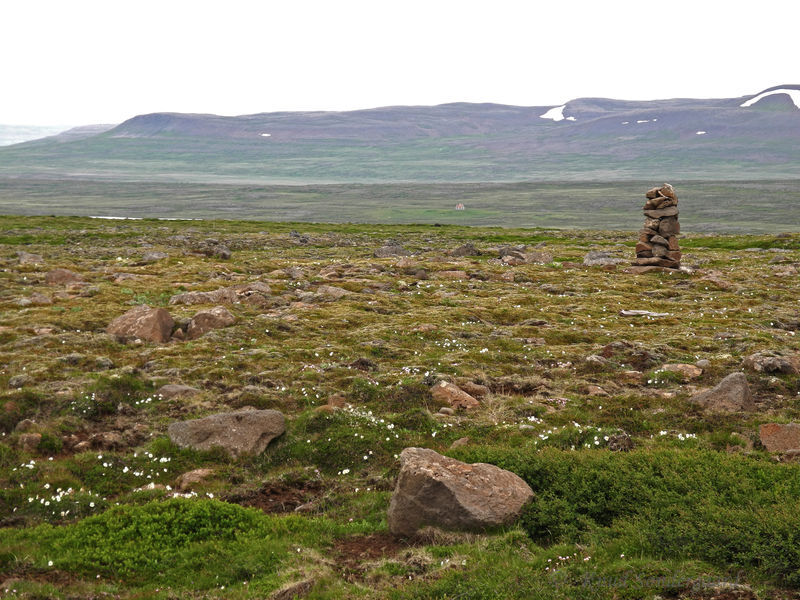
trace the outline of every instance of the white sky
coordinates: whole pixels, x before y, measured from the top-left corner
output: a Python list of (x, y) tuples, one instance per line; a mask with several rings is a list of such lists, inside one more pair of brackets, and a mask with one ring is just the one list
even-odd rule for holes
[(780, 84), (799, 83), (796, 0), (762, 0), (746, 3), (712, 0), (645, 2), (640, 0), (542, 1), (471, 0), (281, 0), (205, 2), (201, 0), (0, 0), (0, 124), (68, 125), (120, 122), (137, 114), (162, 111), (203, 112), (229, 115), (286, 110), (343, 110), (405, 104), (435, 104), (457, 101), (556, 106), (576, 97), (596, 96), (626, 99), (740, 97)]

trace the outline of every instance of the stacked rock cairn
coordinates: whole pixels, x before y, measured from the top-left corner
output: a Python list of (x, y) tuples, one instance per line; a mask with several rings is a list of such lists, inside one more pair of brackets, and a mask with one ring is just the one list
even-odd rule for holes
[(635, 249), (637, 258), (632, 264), (640, 266), (653, 266), (680, 269), (681, 254), (676, 236), (680, 233), (680, 225), (678, 219), (678, 200), (672, 185), (665, 183), (662, 187), (649, 189), (646, 194), (647, 200), (643, 209), (645, 217), (645, 222)]

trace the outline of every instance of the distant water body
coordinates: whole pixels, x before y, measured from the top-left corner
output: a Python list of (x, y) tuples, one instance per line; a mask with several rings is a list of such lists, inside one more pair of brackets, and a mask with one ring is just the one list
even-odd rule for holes
[(4, 125), (0, 124), (0, 146), (5, 146), (33, 140), (57, 134), (70, 128), (67, 126), (37, 126), (15, 125)]

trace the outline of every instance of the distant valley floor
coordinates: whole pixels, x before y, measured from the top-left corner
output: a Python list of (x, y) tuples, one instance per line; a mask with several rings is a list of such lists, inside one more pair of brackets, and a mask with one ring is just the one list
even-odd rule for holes
[[(103, 217), (234, 219), (342, 223), (433, 223), (482, 226), (636, 230), (640, 227), (642, 190), (663, 183), (660, 178), (648, 181), (596, 182), (331, 184), (300, 186), (108, 181), (72, 179), (63, 180), (0, 178), (0, 214), (99, 216)], [(797, 207), (800, 196), (800, 179), (794, 180), (724, 181), (669, 181), (676, 187), (681, 205), (681, 223), (686, 233), (774, 233), (800, 230)]]

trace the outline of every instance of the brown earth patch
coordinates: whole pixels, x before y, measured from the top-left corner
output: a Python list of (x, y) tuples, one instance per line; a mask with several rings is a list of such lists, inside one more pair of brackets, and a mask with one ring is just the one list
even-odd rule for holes
[(265, 484), (262, 488), (256, 491), (231, 495), (225, 498), (225, 501), (238, 504), (242, 506), (257, 508), (266, 513), (280, 513), (293, 512), (296, 508), (313, 500), (321, 495), (323, 488), (321, 482), (311, 480), (295, 483), (274, 482)]
[(353, 536), (336, 540), (332, 550), (332, 556), (343, 578), (350, 582), (360, 580), (364, 574), (363, 563), (376, 561), (381, 559), (394, 557), (403, 550), (426, 543), (422, 538), (401, 539), (388, 532), (382, 532), (366, 535)]

